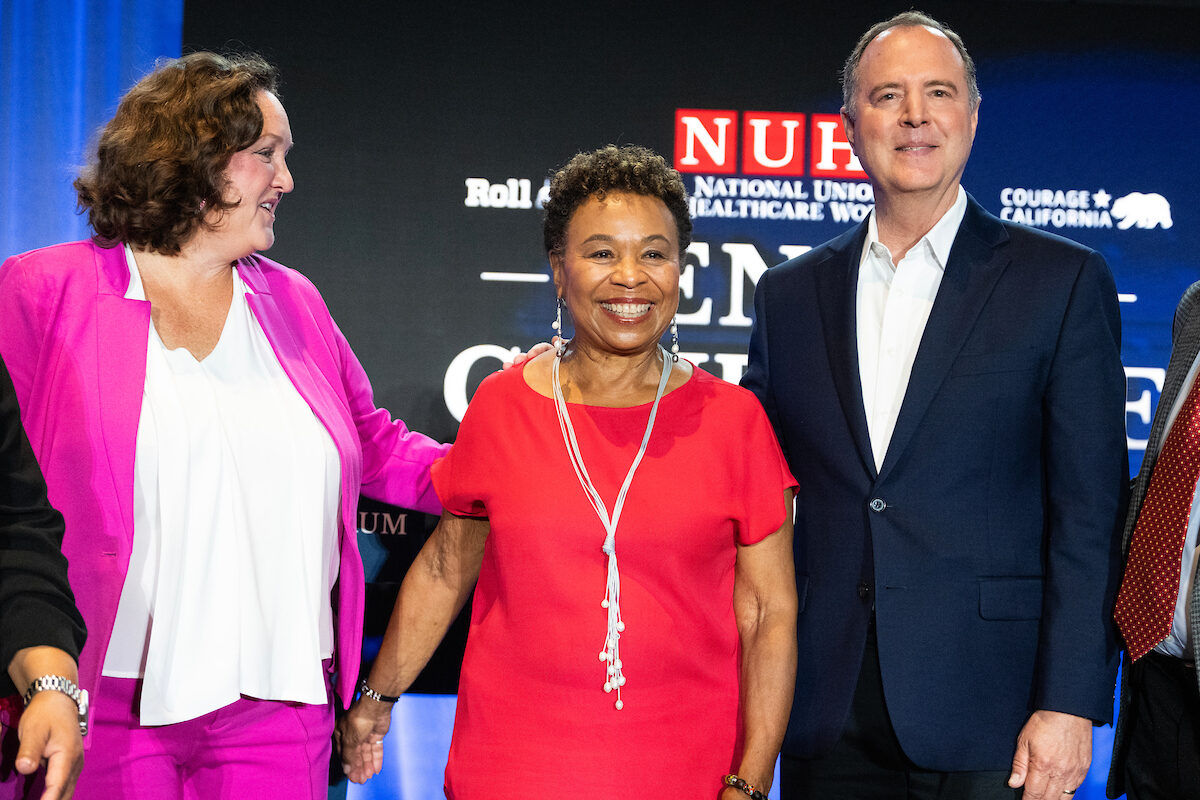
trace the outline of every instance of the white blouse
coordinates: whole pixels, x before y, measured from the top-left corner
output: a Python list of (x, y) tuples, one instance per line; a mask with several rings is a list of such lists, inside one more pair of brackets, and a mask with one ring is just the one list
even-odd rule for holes
[[(133, 551), (103, 669), (104, 676), (144, 679), (139, 719), (146, 726), (190, 720), (236, 701), (240, 696), (318, 704), (328, 702), (321, 660), (332, 655), (334, 637), (330, 593), (337, 576), (337, 520), (341, 470), (333, 441), (283, 370), (246, 300), (249, 289), (234, 270), (234, 296), (216, 348), (200, 362), (186, 348), (168, 349), (150, 325), (143, 399), (136, 443)], [(131, 249), (125, 248), (132, 279), (125, 298), (144, 301), (145, 293)]]

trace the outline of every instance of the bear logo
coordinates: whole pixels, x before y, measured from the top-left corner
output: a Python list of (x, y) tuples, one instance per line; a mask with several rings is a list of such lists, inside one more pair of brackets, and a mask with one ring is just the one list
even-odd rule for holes
[(1110, 214), (1119, 221), (1117, 227), (1123, 231), (1135, 226), (1144, 229), (1150, 229), (1160, 225), (1163, 229), (1170, 229), (1173, 224), (1168, 201), (1161, 194), (1134, 192), (1114, 200)]

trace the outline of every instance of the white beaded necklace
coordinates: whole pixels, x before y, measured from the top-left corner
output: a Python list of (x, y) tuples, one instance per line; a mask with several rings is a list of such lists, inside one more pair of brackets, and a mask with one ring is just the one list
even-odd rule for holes
[(606, 531), (602, 550), (607, 556), (607, 580), (605, 597), (601, 605), (607, 612), (607, 627), (604, 648), (599, 654), (599, 660), (606, 664), (606, 679), (602, 689), (607, 693), (617, 691), (616, 710), (622, 710), (621, 688), (627, 683), (619, 653), (619, 639), (625, 628), (620, 609), (620, 579), (615, 550), (615, 535), (626, 497), (634, 475), (645, 454), (660, 402), (668, 382), (673, 362), (661, 345), (659, 351), (664, 363), (656, 395), (639, 449), (628, 471), (610, 516), (585, 467), (562, 392), (558, 371), (563, 354), (557, 354), (552, 366), (552, 380), (556, 412), (565, 444), (575, 473), (590, 502)]

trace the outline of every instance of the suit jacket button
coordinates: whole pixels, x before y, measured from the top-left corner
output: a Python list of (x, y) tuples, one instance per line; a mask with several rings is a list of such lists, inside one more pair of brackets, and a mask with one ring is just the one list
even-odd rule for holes
[(875, 512), (882, 512), (886, 507), (886, 503), (880, 498), (875, 498), (870, 501), (869, 506), (870, 509)]
[(870, 586), (864, 581), (860, 581), (857, 588), (860, 599), (866, 600), (870, 593)]

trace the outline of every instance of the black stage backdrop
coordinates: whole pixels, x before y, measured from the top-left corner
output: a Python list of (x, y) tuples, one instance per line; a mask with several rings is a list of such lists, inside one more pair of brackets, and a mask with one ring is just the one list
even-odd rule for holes
[[(503, 351), (548, 338), (554, 310), (536, 200), (548, 171), (575, 153), (612, 142), (650, 145), (680, 166), (696, 203), (696, 239), (683, 276), (682, 347), (704, 368), (736, 381), (744, 364), (753, 284), (763, 269), (843, 231), (869, 209), (870, 191), (838, 142), (839, 67), (858, 36), (871, 24), (907, 7), (905, 3), (827, 2), (694, 4), (632, 3), (256, 3), (230, 0), (194, 0), (185, 5), (184, 49), (257, 50), (279, 66), (296, 145), (290, 160), (297, 188), (280, 206), (272, 257), (304, 272), (316, 283), (373, 381), (377, 402), (417, 429), (450, 441), (467, 398)], [(975, 152), (963, 183), (990, 211), (1077, 239), (1104, 252), (1123, 295), (1131, 457), (1136, 469), (1167, 359), (1171, 311), (1184, 288), (1199, 277), (1200, 230), (1194, 205), (1200, 183), (1191, 155), (1199, 116), (1195, 95), (1200, 63), (1194, 38), (1200, 15), (1193, 5), (1041, 2), (936, 2), (921, 7), (960, 32), (977, 61), (983, 101)], [(432, 521), (364, 501), (359, 536), (370, 577), (368, 635), (381, 631), (398, 580)], [(454, 692), (462, 626), (416, 688)]]

